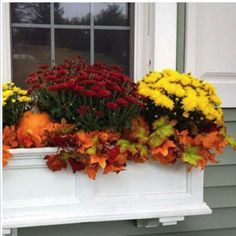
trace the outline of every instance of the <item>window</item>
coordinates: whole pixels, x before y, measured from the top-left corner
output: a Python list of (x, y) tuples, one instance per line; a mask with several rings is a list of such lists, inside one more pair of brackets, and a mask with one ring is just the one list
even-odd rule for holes
[(30, 73), (34, 72), (39, 64), (55, 64), (63, 62), (64, 59), (75, 57), (79, 55), (92, 64), (99, 61), (111, 64), (119, 64), (124, 70), (124, 71), (132, 76), (133, 70), (133, 4), (125, 3), (11, 3), (11, 35), (12, 75), (13, 81), (19, 86), (26, 87), (25, 80)]

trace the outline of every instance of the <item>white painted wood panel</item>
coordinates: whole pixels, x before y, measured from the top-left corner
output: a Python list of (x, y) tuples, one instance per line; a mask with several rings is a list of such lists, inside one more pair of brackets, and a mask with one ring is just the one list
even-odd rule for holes
[(175, 223), (188, 215), (208, 214), (212, 212), (207, 205), (203, 202), (203, 171), (197, 170), (190, 172), (186, 171), (185, 165), (181, 164), (170, 166), (162, 166), (156, 162), (152, 162), (144, 164), (129, 164), (126, 171), (116, 174), (103, 175), (99, 173), (95, 181), (90, 179), (84, 173), (74, 174), (69, 170), (54, 173), (47, 169), (46, 163), (43, 159), (45, 154), (55, 152), (56, 148), (33, 148), (31, 149), (15, 149), (13, 158), (9, 160), (9, 165), (3, 170), (3, 224), (4, 228), (13, 228), (46, 225), (73, 223), (117, 220), (134, 219), (159, 218), (160, 223), (166, 225)]
[(223, 107), (236, 107), (236, 30), (236, 3), (188, 3), (187, 6), (186, 43), (186, 53), (185, 68), (186, 72), (191, 72), (198, 77), (205, 79), (210, 82), (213, 82), (217, 89), (219, 94), (223, 101)]

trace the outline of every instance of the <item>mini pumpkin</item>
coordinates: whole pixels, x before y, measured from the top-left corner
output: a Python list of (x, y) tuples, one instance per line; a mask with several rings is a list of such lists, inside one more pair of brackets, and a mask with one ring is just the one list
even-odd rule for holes
[(22, 130), (22, 132), (28, 133), (26, 132), (31, 132), (35, 134), (38, 134), (40, 131), (42, 129), (48, 124), (53, 121), (50, 115), (46, 112), (40, 112), (38, 109), (34, 108), (33, 109), (25, 112), (24, 113), (19, 121), (18, 126), (18, 128)]

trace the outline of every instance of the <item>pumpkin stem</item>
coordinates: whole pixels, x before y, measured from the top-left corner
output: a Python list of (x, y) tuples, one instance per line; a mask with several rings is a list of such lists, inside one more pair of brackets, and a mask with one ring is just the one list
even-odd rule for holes
[(36, 114), (40, 113), (40, 111), (37, 105), (34, 105), (31, 110), (32, 112), (32, 113)]

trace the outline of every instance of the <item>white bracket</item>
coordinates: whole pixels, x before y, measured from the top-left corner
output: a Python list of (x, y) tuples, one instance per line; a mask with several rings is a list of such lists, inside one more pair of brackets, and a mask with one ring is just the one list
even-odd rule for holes
[(184, 220), (184, 216), (180, 216), (178, 217), (165, 217), (159, 218), (159, 222), (162, 223), (163, 226), (176, 225), (178, 221), (182, 221)]
[(2, 236), (17, 236), (17, 228), (12, 228), (14, 229), (8, 228), (3, 228), (2, 232)]
[(137, 226), (138, 228), (142, 227), (147, 228), (151, 228), (158, 227), (161, 223), (163, 226), (176, 225), (178, 221), (182, 221), (184, 220), (184, 216), (180, 216), (178, 217), (163, 217), (155, 219), (143, 219), (137, 220)]

